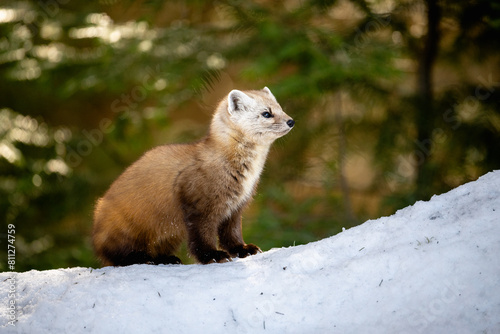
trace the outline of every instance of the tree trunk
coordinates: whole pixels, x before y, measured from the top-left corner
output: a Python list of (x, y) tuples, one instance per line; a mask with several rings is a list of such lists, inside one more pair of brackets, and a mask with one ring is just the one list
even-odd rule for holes
[(357, 220), (354, 214), (351, 203), (350, 198), (350, 194), (349, 187), (345, 173), (344, 164), (345, 166), (346, 146), (346, 138), (344, 128), (344, 123), (342, 115), (342, 111), (343, 107), (342, 102), (342, 93), (340, 90), (336, 95), (336, 100), (337, 104), (335, 114), (335, 118), (338, 128), (339, 135), (338, 138), (338, 168), (340, 188), (342, 193), (345, 217), (350, 226), (354, 226), (357, 224)]
[(439, 26), (441, 18), (441, 8), (436, 0), (425, 0), (427, 11), (427, 34), (424, 39), (424, 44), (420, 53), (418, 66), (417, 105), (418, 108), (416, 117), (417, 133), (417, 138), (415, 143), (416, 171), (416, 196), (420, 199), (430, 196), (429, 191), (432, 187), (433, 172), (429, 165), (429, 160), (432, 148), (432, 136), (434, 117), (432, 72), (438, 51), (438, 47), (440, 35)]

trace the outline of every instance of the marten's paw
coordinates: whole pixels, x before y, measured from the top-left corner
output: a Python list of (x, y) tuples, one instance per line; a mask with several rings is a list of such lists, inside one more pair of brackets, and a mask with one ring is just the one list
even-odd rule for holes
[(182, 263), (180, 259), (177, 257), (173, 255), (161, 255), (154, 258), (155, 259), (151, 262), (154, 264), (180, 264)]
[(232, 248), (230, 251), (230, 253), (237, 257), (244, 258), (248, 256), (257, 254), (262, 252), (260, 248), (257, 246), (253, 244), (244, 244), (246, 245), (242, 245)]
[(198, 256), (198, 260), (202, 263), (204, 264), (215, 263), (221, 263), (228, 262), (232, 261), (231, 256), (226, 252), (224, 251), (215, 250), (211, 251), (208, 251), (203, 253)]

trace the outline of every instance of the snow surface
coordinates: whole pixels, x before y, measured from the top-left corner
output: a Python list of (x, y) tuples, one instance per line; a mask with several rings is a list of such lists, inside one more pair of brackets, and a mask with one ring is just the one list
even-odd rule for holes
[[(78, 268), (0, 274), (0, 333), (313, 333), (500, 333), (500, 171), (495, 171), (445, 194), (433, 197), (429, 202), (419, 202), (398, 212), (392, 216), (369, 221), (332, 237), (305, 245), (273, 250), (226, 264), (108, 267), (100, 269)], [(9, 325), (9, 291), (12, 274), (15, 280), (17, 314), (15, 326)]]

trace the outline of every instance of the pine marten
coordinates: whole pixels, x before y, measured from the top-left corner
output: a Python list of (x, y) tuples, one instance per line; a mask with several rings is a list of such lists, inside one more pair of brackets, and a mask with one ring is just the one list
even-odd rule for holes
[[(149, 151), (124, 171), (97, 202), (94, 214), (93, 241), (95, 252), (104, 265), (124, 266), (134, 264), (177, 264), (181, 262), (174, 253), (187, 236), (189, 252), (202, 264), (231, 261), (232, 257), (245, 257), (262, 251), (255, 244), (245, 244), (242, 235), (241, 219), (242, 211), (252, 199), (270, 147), (274, 140), (288, 133), (296, 123), (282, 109), (269, 89), (265, 87), (261, 90), (243, 91), (233, 90), (219, 104), (213, 116), (208, 135), (198, 142), (189, 144), (175, 144), (160, 146)], [(221, 249), (217, 250), (217, 238)]]

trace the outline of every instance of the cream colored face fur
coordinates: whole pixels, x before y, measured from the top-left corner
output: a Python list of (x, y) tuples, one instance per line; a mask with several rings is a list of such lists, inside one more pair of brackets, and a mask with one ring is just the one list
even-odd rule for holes
[(257, 144), (268, 145), (278, 138), (288, 133), (294, 125), (294, 121), (282, 110), (276, 99), (269, 89), (266, 87), (260, 91), (250, 91), (244, 92), (237, 90), (232, 90), (229, 94), (227, 98), (229, 118), (232, 123), (244, 133), (246, 138)]

